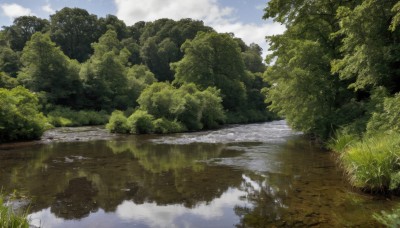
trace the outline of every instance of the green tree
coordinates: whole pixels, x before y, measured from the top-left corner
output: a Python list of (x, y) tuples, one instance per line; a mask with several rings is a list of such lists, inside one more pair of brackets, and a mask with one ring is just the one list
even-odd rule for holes
[(19, 81), (29, 89), (35, 92), (45, 92), (47, 100), (52, 103), (62, 105), (74, 105), (76, 100), (79, 95), (81, 88), (81, 84), (78, 73), (79, 71), (79, 64), (75, 61), (70, 60), (50, 39), (49, 34), (43, 34), (38, 32), (34, 34), (23, 50), (21, 60), (23, 66), (18, 76)]
[(114, 108), (124, 109), (128, 103), (127, 91), (128, 87), (126, 72), (126, 66), (128, 58), (130, 54), (128, 50), (122, 47), (121, 43), (117, 38), (117, 33), (113, 30), (108, 30), (99, 40), (99, 42), (92, 45), (94, 49), (94, 53), (88, 61), (84, 63), (79, 74), (83, 80), (85, 93), (87, 99), (85, 107), (98, 110), (102, 109), (111, 110)]
[(261, 58), (262, 53), (262, 49), (259, 45), (252, 43), (247, 50), (246, 50), (242, 52), (242, 56), (245, 66), (247, 70), (253, 73), (262, 73), (266, 70), (266, 66), (264, 65), (262, 57)]
[(91, 44), (97, 41), (101, 35), (101, 31), (99, 29), (99, 23), (96, 15), (90, 14), (84, 9), (66, 7), (50, 16), (50, 31), (52, 40), (59, 45), (65, 54), (71, 58), (82, 62), (88, 59), (92, 53)]
[(335, 14), (340, 6), (353, 4), (352, 2), (332, 1), (327, 0), (310, 2), (303, 1), (271, 0), (266, 9), (265, 18), (272, 18), (276, 21), (287, 25), (287, 30), (282, 34), (268, 37), (273, 53), (266, 58), (270, 64), (266, 73), (265, 78), (271, 86), (268, 90), (267, 101), (271, 103), (270, 108), (286, 118), (288, 122), (294, 129), (315, 135), (321, 138), (327, 138), (333, 130), (340, 126), (350, 123), (363, 114), (362, 103), (358, 102), (354, 94), (348, 88), (348, 82), (340, 80), (337, 74), (331, 73), (331, 61), (340, 57), (340, 37), (334, 35), (339, 29), (339, 22)]
[(123, 21), (118, 19), (116, 16), (112, 15), (106, 15), (106, 17), (104, 18), (100, 18), (98, 21), (98, 23), (102, 30), (102, 34), (111, 29), (115, 31), (116, 31), (118, 39), (121, 40), (128, 37), (128, 30), (126, 25)]
[(0, 72), (0, 88), (4, 88), (11, 89), (17, 86), (18, 85), (18, 81), (15, 78), (11, 77), (5, 73), (4, 72)]
[(137, 104), (136, 100), (137, 100), (144, 89), (150, 85), (157, 81), (153, 73), (144, 65), (133, 65), (133, 66), (129, 68), (127, 75), (128, 84), (129, 102), (128, 106), (131, 107), (135, 107)]
[(9, 42), (7, 42), (3, 36), (3, 32), (0, 36), (0, 72), (5, 72), (10, 75), (16, 78), (20, 63), (19, 56), (18, 54), (9, 47)]
[(140, 42), (142, 48), (140, 54), (141, 58), (143, 61), (155, 75), (159, 81), (172, 81), (174, 78), (174, 74), (170, 67), (170, 63), (178, 61), (183, 58), (183, 54), (179, 48), (187, 39), (192, 40), (199, 31), (209, 32), (213, 31), (211, 27), (204, 26), (203, 22), (189, 19), (183, 19), (179, 21), (174, 21), (170, 19), (160, 19), (153, 22), (146, 23), (141, 31)]
[(49, 28), (49, 20), (39, 18), (35, 16), (22, 16), (17, 18), (16, 18), (11, 26), (4, 26), (3, 28), (7, 35), (10, 42), (10, 47), (15, 51), (22, 51), (27, 41), (29, 41), (32, 35), (37, 32), (46, 32)]
[(339, 50), (343, 53), (343, 57), (339, 58), (332, 63), (332, 71), (339, 74), (341, 79), (351, 81), (349, 87), (357, 91), (366, 99), (374, 88), (379, 86), (383, 86), (392, 94), (400, 91), (400, 79), (398, 76), (400, 72), (398, 66), (400, 63), (400, 51), (399, 47), (400, 31), (396, 29), (390, 30), (390, 22), (396, 23), (395, 16), (396, 12), (391, 10), (397, 6), (399, 1), (385, 1), (365, 0), (353, 8), (349, 6), (343, 6), (339, 8), (337, 17), (340, 19), (340, 29), (336, 34), (342, 37), (343, 44)]
[(201, 32), (191, 41), (187, 41), (181, 46), (185, 54), (183, 59), (176, 63), (171, 64), (172, 69), (176, 72), (174, 83), (178, 84), (189, 83), (195, 83), (199, 88), (204, 90), (208, 87), (216, 87), (220, 89), (224, 108), (230, 111), (236, 111), (240, 109), (242, 104), (246, 103), (246, 98), (245, 87), (243, 81), (245, 78), (245, 69), (240, 50), (238, 45), (229, 34), (207, 33)]

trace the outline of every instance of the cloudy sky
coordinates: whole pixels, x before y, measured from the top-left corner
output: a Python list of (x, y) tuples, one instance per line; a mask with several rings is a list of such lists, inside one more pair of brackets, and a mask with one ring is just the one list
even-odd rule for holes
[(77, 7), (86, 9), (91, 13), (103, 17), (108, 14), (116, 15), (120, 19), (124, 21), (127, 25), (131, 25), (138, 21), (152, 21), (161, 18), (169, 18), (177, 20), (183, 18), (192, 18), (204, 21), (206, 25), (211, 26), (219, 32), (232, 32), (249, 44), (253, 42), (259, 44), (266, 52), (267, 48), (265, 40), (266, 35), (278, 34), (284, 32), (284, 27), (279, 24), (273, 23), (269, 21), (262, 20), (263, 10), (268, 0), (0, 0), (0, 26), (5, 26), (10, 25), (15, 17), (26, 15), (34, 15), (43, 18), (49, 18), (49, 15), (54, 13), (64, 7)]

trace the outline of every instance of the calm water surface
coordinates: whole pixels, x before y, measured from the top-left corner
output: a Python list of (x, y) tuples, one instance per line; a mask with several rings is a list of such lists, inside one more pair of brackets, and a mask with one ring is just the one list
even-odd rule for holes
[(372, 217), (372, 213), (390, 209), (400, 201), (396, 199), (389, 200), (362, 194), (348, 186), (342, 173), (336, 166), (331, 154), (311, 144), (300, 134), (291, 131), (283, 120), (269, 123), (235, 126), (216, 131), (160, 136), (118, 136), (108, 140), (81, 142), (64, 142), (41, 144), (11, 149), (0, 149), (0, 185), (4, 194), (9, 194), (16, 190), (20, 199), (18, 205), (23, 209), (29, 205), (31, 225), (38, 227), (272, 227), (314, 226), (321, 227), (377, 227)]

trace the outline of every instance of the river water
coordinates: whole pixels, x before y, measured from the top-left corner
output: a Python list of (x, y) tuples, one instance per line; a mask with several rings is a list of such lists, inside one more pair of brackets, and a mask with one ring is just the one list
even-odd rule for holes
[(30, 224), (34, 227), (274, 227), (355, 227), (377, 227), (372, 214), (379, 211), (392, 209), (400, 201), (396, 199), (387, 199), (364, 194), (348, 186), (344, 175), (335, 163), (331, 153), (322, 150), (308, 141), (302, 134), (294, 132), (282, 120), (268, 123), (232, 126), (221, 130), (169, 135), (110, 136), (95, 140), (64, 140), (0, 149), (0, 184), (3, 194), (8, 195), (16, 191), (14, 203), (22, 210), (28, 207)]

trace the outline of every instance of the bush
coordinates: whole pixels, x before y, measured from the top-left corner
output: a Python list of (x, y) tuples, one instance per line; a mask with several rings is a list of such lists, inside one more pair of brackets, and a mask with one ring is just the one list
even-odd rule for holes
[(27, 220), (26, 216), (22, 215), (18, 215), (13, 212), (11, 208), (7, 207), (4, 203), (3, 197), (0, 194), (0, 227), (9, 228), (28, 228), (29, 226), (28, 220)]
[(160, 118), (153, 121), (154, 128), (154, 132), (157, 133), (165, 134), (168, 133), (174, 133), (183, 132), (187, 130), (185, 126), (181, 123), (176, 121), (171, 121), (164, 118)]
[(11, 90), (0, 88), (0, 142), (36, 139), (40, 138), (47, 126), (48, 128), (47, 120), (39, 110), (38, 100), (37, 96), (21, 86), (19, 86)]
[(71, 108), (58, 106), (52, 111), (47, 114), (49, 121), (53, 126), (58, 127), (72, 127), (79, 126), (98, 125), (102, 125), (107, 123), (108, 119), (108, 114), (103, 111), (98, 112), (90, 110), (83, 110), (77, 111), (69, 109)]
[(137, 110), (129, 117), (127, 121), (129, 132), (133, 134), (153, 133), (154, 131), (154, 127), (153, 123), (154, 117), (146, 112), (146, 111), (141, 110)]
[(400, 134), (384, 134), (382, 135), (370, 137), (350, 145), (341, 156), (341, 160), (344, 167), (350, 178), (350, 181), (352, 185), (368, 190), (377, 191), (398, 190), (400, 186), (400, 180), (399, 176), (400, 168)]
[(108, 124), (107, 122), (106, 129), (107, 129), (111, 132), (118, 133), (128, 133), (129, 131), (129, 129), (127, 123), (127, 118), (122, 111), (117, 110), (113, 112), (110, 118)]
[(173, 87), (170, 83), (154, 83), (143, 91), (138, 100), (141, 109), (146, 111), (150, 114), (157, 118), (164, 118), (170, 120), (170, 121), (175, 120), (181, 123), (189, 130), (199, 130), (204, 128), (214, 128), (225, 122), (225, 116), (219, 90), (212, 88), (208, 88), (203, 91), (198, 90), (194, 84), (185, 84), (178, 88)]

